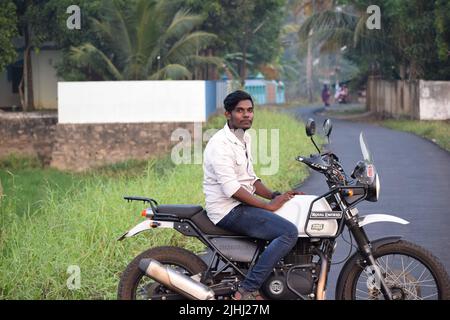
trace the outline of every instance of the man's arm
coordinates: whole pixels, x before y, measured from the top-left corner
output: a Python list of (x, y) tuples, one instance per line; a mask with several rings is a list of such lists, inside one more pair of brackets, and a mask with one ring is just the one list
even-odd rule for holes
[(272, 198), (273, 192), (264, 185), (260, 179), (256, 180), (254, 184), (255, 188), (255, 193), (263, 198), (271, 200)]
[[(275, 198), (275, 196), (282, 194), (279, 192), (274, 192), (272, 191), (264, 185), (260, 179), (259, 179), (254, 183), (255, 189), (255, 193), (260, 196), (267, 199), (271, 200)], [(294, 195), (301, 195), (305, 193), (299, 191), (291, 190), (292, 191), (288, 191)]]
[(289, 191), (276, 197), (270, 202), (266, 202), (261, 200), (250, 193), (242, 187), (241, 187), (231, 196), (235, 199), (245, 204), (256, 207), (264, 209), (270, 211), (275, 211), (282, 207), (284, 203), (291, 199), (294, 195), (293, 192)]

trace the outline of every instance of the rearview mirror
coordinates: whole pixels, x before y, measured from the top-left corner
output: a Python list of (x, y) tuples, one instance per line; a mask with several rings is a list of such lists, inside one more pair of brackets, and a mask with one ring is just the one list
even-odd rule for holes
[(312, 137), (315, 133), (316, 131), (316, 127), (314, 119), (310, 118), (307, 122), (306, 125), (305, 130), (306, 128), (306, 134), (308, 137)]
[(332, 124), (330, 119), (326, 119), (323, 124), (323, 127), (324, 135), (329, 138), (330, 135), (332, 130)]

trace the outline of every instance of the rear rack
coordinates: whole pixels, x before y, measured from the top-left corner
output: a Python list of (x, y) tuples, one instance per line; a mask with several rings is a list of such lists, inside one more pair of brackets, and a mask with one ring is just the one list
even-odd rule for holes
[(128, 201), (128, 202), (135, 201), (141, 201), (145, 203), (149, 203), (153, 212), (154, 213), (156, 218), (163, 221), (178, 221), (181, 219), (177, 216), (172, 214), (168, 214), (158, 213), (157, 209), (158, 203), (157, 201), (151, 198), (142, 197), (138, 196), (124, 196), (124, 199)]
[(158, 206), (158, 202), (155, 200), (151, 198), (142, 197), (138, 196), (124, 196), (124, 199), (128, 201), (128, 202), (135, 201), (141, 201), (145, 203), (149, 203), (154, 213), (157, 213), (156, 206)]

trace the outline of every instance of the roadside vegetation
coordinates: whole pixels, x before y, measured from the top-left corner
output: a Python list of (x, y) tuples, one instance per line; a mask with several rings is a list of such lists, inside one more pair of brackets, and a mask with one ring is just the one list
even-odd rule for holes
[[(143, 161), (131, 161), (93, 170), (82, 174), (74, 174), (41, 167), (37, 160), (12, 157), (0, 161), (0, 177), (4, 190), (0, 205), (0, 299), (114, 299), (120, 274), (133, 257), (147, 248), (160, 245), (170, 245), (181, 246), (198, 252), (203, 250), (203, 245), (195, 239), (184, 237), (172, 230), (154, 230), (121, 242), (115, 241), (119, 236), (141, 221), (140, 212), (144, 207), (141, 203), (128, 203), (122, 199), (124, 195), (140, 195), (154, 198), (160, 203), (205, 204), (202, 189), (202, 166), (198, 164), (175, 165), (169, 156)], [(256, 115), (253, 129), (268, 129), (270, 147), (270, 129), (279, 129), (279, 171), (273, 176), (260, 176), (269, 187), (282, 191), (290, 189), (307, 177), (307, 169), (294, 160), (295, 156), (312, 152), (312, 146), (305, 135), (303, 124), (284, 114), (261, 110)], [(67, 273), (69, 266), (79, 266), (81, 273), (80, 289), (68, 290), (67, 282), (71, 274)], [(222, 128), (224, 124), (222, 115), (209, 120), (205, 128)], [(258, 175), (261, 171), (262, 165), (254, 166)]]
[(382, 125), (392, 129), (410, 132), (430, 140), (437, 144), (446, 150), (450, 152), (450, 121), (430, 121), (408, 120), (390, 120), (392, 119), (380, 122)]

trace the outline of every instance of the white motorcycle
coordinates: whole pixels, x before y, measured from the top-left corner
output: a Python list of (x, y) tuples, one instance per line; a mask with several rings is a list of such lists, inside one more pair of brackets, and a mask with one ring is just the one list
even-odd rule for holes
[[(296, 245), (277, 265), (259, 291), (265, 299), (278, 300), (298, 299), (307, 300), (324, 300), (328, 275), (333, 258), (337, 238), (347, 229), (350, 235), (350, 248), (355, 247), (357, 251), (345, 261), (336, 284), (336, 299), (355, 300), (423, 300), (450, 299), (450, 281), (444, 266), (431, 253), (415, 244), (403, 240), (399, 237), (388, 237), (370, 241), (364, 230), (365, 225), (380, 222), (409, 224), (401, 218), (385, 214), (360, 215), (356, 207), (362, 200), (377, 202), (380, 189), (380, 180), (362, 132), (359, 139), (364, 160), (358, 162), (350, 178), (346, 175), (336, 155), (331, 152), (321, 152), (314, 141), (315, 123), (311, 118), (306, 125), (306, 132), (318, 150), (318, 154), (307, 157), (300, 156), (296, 159), (325, 176), (329, 191), (320, 196), (298, 195), (275, 212), (298, 226), (298, 240)], [(266, 246), (266, 241), (251, 238), (220, 229), (210, 221), (204, 209), (197, 205), (159, 205), (154, 199), (141, 197), (124, 197), (130, 201), (141, 201), (149, 203), (150, 207), (142, 212), (147, 219), (118, 238), (122, 240), (144, 231), (163, 228), (172, 228), (186, 236), (196, 237), (205, 244), (209, 253), (203, 258), (183, 248), (166, 246), (152, 248), (138, 255), (128, 266), (121, 276), (118, 291), (118, 299), (150, 299), (159, 300), (182, 299), (210, 300), (217, 299), (230, 299), (237, 289), (238, 284), (257, 261)], [(326, 120), (323, 127), (325, 134), (329, 139), (332, 128), (330, 120)]]

